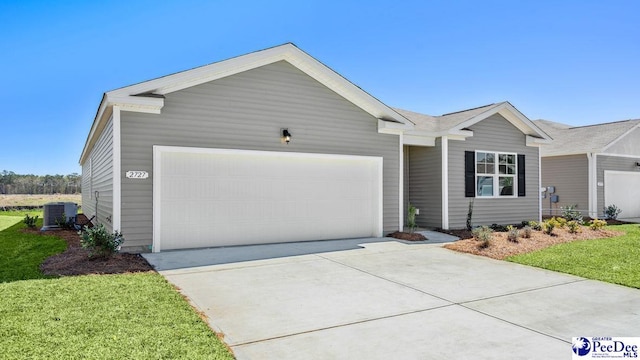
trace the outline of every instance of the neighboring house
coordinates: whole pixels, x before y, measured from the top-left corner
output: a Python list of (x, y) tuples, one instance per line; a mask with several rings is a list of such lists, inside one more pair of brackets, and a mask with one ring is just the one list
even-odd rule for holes
[(540, 218), (539, 145), (551, 139), (507, 102), (439, 117), (433, 117), (390, 108), (293, 45), (287, 44), (107, 92), (103, 96), (80, 159), (83, 172), (83, 210), (111, 230), (123, 231), (126, 251), (149, 251), (249, 244), (379, 236), (402, 228), (408, 201), (420, 207), (419, 224), (447, 228), (464, 228), (469, 198), (475, 198), (474, 217), (475, 224), (511, 223)]
[(554, 204), (549, 203), (549, 196), (542, 201), (545, 214), (559, 212), (561, 207), (575, 204), (584, 216), (603, 217), (604, 206), (615, 205), (623, 211), (619, 218), (640, 218), (640, 153), (640, 120), (630, 120), (586, 126), (575, 127), (545, 120), (538, 120), (534, 122), (554, 139), (553, 143), (541, 149), (542, 159), (542, 187), (555, 187), (555, 193), (558, 197), (558, 202)]

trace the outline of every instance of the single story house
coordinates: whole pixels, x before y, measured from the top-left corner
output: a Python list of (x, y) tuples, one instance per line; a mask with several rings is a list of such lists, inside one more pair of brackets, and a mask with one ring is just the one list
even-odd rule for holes
[(640, 119), (623, 121), (576, 127), (545, 120), (535, 120), (536, 124), (554, 139), (553, 143), (541, 148), (542, 162), (542, 187), (555, 187), (554, 195), (558, 196), (558, 203), (551, 203), (549, 193), (543, 201), (545, 213), (558, 213), (561, 207), (575, 205), (586, 216), (602, 218), (604, 206), (615, 205), (621, 209), (620, 219), (640, 218), (640, 152)]
[(474, 198), (474, 224), (513, 223), (540, 218), (540, 147), (552, 138), (507, 102), (440, 116), (430, 116), (387, 106), (294, 45), (286, 44), (107, 92), (100, 103), (80, 159), (83, 175), (83, 210), (111, 230), (120, 230), (126, 238), (125, 251), (151, 251), (265, 243), (381, 236), (403, 228), (408, 202), (420, 208), (419, 225), (446, 228), (464, 228), (469, 201)]

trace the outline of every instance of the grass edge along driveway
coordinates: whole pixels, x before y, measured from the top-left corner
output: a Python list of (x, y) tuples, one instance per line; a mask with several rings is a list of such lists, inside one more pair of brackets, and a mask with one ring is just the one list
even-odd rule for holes
[(117, 275), (95, 275), (54, 278), (48, 278), (39, 272), (38, 266), (46, 257), (64, 250), (66, 246), (63, 240), (56, 237), (22, 233), (23, 224), (18, 224), (0, 232), (0, 254), (14, 254), (0, 258), (0, 286), (0, 358), (21, 359), (48, 358), (72, 358), (95, 359), (113, 358), (134, 359), (161, 359), (174, 358), (197, 359), (233, 359), (233, 355), (188, 303), (162, 276), (154, 272)]
[(534, 252), (509, 257), (505, 260), (517, 263), (575, 275), (591, 279), (598, 280), (640, 289), (640, 243), (640, 226), (635, 224), (609, 226), (612, 230), (625, 231), (626, 235), (610, 238), (572, 242), (557, 245)]

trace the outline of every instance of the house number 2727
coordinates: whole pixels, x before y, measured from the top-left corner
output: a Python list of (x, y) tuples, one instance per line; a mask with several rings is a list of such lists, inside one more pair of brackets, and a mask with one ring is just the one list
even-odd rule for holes
[(126, 178), (135, 179), (147, 179), (149, 175), (147, 171), (127, 171), (126, 174)]

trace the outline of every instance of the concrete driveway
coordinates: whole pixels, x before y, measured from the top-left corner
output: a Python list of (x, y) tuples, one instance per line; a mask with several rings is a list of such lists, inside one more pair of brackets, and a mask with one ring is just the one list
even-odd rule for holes
[[(147, 259), (197, 307), (207, 315), (213, 329), (222, 333), (238, 359), (567, 359), (571, 356), (571, 336), (640, 336), (640, 290), (623, 287), (510, 263), (449, 251), (436, 244), (410, 244), (382, 239), (360, 239), (361, 248), (354, 243), (335, 242), (340, 249), (332, 252), (331, 243), (301, 243), (146, 254)], [(178, 268), (192, 264), (207, 260), (213, 265)]]

